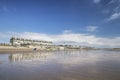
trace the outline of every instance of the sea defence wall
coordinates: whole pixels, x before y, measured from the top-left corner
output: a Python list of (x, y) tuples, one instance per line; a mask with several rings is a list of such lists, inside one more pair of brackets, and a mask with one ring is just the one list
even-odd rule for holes
[[(64, 48), (62, 47), (56, 47), (50, 46), (52, 47), (41, 46), (43, 47), (39, 46), (33, 46), (25, 47), (21, 47), (7, 46), (0, 46), (0, 53), (4, 53), (17, 52), (25, 52), (38, 51), (51, 51), (60, 50), (64, 50)], [(36, 51), (35, 49), (36, 47)]]
[(32, 49), (28, 48), (23, 48), (21, 47), (17, 48), (19, 47), (7, 46), (0, 46), (0, 53), (7, 53), (11, 52), (24, 51), (32, 51)]

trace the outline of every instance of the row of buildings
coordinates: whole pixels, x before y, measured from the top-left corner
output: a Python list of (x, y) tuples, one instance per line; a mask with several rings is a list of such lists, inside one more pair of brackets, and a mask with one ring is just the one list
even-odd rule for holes
[(22, 48), (20, 47), (33, 48), (42, 49), (46, 49), (57, 50), (55, 49), (60, 50), (63, 49), (61, 50), (66, 49), (79, 49), (88, 48), (86, 47), (75, 45), (66, 44), (58, 45), (54, 44), (52, 41), (48, 41), (38, 40), (34, 40), (21, 38), (11, 37), (10, 42), (10, 44), (6, 44), (4, 43), (0, 44), (0, 45), (5, 46), (19, 47)]
[(47, 46), (52, 45), (52, 42), (51, 41), (47, 41), (37, 40), (26, 39), (22, 38), (18, 38), (12, 37), (10, 40), (11, 45), (14, 46), (23, 46), (36, 45), (40, 46), (41, 45)]
[(53, 49), (57, 48), (53, 45), (53, 42), (49, 41), (38, 40), (34, 40), (21, 38), (12, 37), (10, 40), (10, 44), (15, 47), (24, 47), (31, 48), (44, 49), (52, 49), (55, 48)]

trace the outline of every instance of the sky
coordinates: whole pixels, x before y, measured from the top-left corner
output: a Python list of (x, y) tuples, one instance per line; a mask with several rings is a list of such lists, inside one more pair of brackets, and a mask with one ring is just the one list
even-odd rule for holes
[(61, 43), (72, 44), (89, 46), (98, 47), (119, 47), (120, 49), (120, 0), (0, 0), (0, 43), (9, 43), (9, 40), (12, 36), (26, 38), (30, 39), (43, 40), (52, 41), (55, 43)]

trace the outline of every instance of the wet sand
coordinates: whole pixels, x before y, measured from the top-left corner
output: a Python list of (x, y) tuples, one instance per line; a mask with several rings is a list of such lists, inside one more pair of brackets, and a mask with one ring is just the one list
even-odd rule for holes
[(120, 52), (118, 51), (109, 51), (95, 50), (92, 50), (88, 51), (60, 51), (48, 52), (44, 52), (26, 53), (26, 54), (21, 52), (19, 55), (19, 53), (7, 54), (0, 54), (0, 62), (2, 62), (0, 65), (0, 80), (120, 80)]
[(34, 50), (32, 49), (21, 49), (17, 48), (15, 49), (0, 49), (0, 53), (10, 53), (23, 52), (32, 52)]
[(10, 46), (0, 46), (0, 53), (9, 53), (14, 52), (27, 51), (32, 51), (34, 49), (30, 48), (32, 49), (28, 48), (21, 48)]
[[(10, 46), (4, 47), (6, 46), (0, 46), (0, 54), (7, 53), (13, 53), (22, 52), (23, 53), (28, 52), (26, 53), (30, 52), (34, 52), (34, 50), (35, 52), (34, 48), (21, 47), (14, 47)], [(35, 51), (39, 52), (47, 51), (49, 50), (38, 49)]]

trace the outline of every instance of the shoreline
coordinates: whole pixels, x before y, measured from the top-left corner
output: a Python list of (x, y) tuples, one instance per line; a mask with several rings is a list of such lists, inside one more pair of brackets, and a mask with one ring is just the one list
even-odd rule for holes
[(78, 51), (83, 50), (103, 50), (116, 51), (120, 51), (120, 48), (106, 49), (91, 49), (87, 48), (79, 49), (71, 49), (67, 48), (62, 50), (54, 49), (45, 49), (37, 48), (37, 50), (34, 50), (34, 48), (23, 47), (19, 47), (7, 46), (0, 46), (0, 54), (3, 54), (8, 53), (6, 54), (11, 53), (19, 53), (19, 52), (23, 53), (34, 52), (32, 53), (37, 52), (44, 52), (57, 51), (73, 51), (73, 50), (77, 51), (80, 50)]
[[(53, 50), (47, 49), (40, 49), (34, 50), (34, 48), (30, 48), (22, 47), (23, 48), (19, 47), (20, 48), (16, 47), (3, 47), (5, 48), (0, 47), (0, 54), (11, 53), (17, 53), (21, 52), (21, 53), (34, 52), (44, 52), (57, 51), (71, 51), (76, 50), (74, 51), (81, 50), (81, 49), (66, 49), (62, 50), (54, 49)], [(84, 50), (88, 50), (88, 49), (82, 49)], [(90, 50), (92, 49), (89, 49), (89, 51)]]
[(0, 54), (3, 54), (8, 53), (6, 54), (10, 53), (9, 54), (13, 53), (17, 53), (22, 52), (20, 53), (25, 53), (34, 52), (32, 53), (37, 52), (44, 52), (55, 51), (57, 50), (48, 50), (46, 49), (42, 50), (44, 49), (39, 49), (35, 50), (32, 48), (0, 48)]
[(44, 50), (40, 49), (34, 50), (34, 48), (30, 48), (22, 47), (23, 48), (19, 47), (15, 47), (9, 46), (11, 47), (0, 47), (0, 54), (11, 53), (15, 53), (19, 52), (23, 53), (26, 52), (24, 53), (29, 52), (38, 52), (49, 51), (51, 50)]

